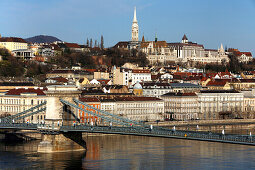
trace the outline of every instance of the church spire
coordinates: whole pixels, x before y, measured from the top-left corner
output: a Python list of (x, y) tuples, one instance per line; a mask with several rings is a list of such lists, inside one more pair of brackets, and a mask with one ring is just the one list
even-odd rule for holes
[(136, 7), (134, 7), (134, 16), (132, 26), (132, 37), (131, 41), (136, 42), (138, 42), (139, 38), (139, 28), (136, 16)]
[(143, 34), (142, 41), (143, 42), (145, 42), (145, 39)]
[(133, 22), (137, 22), (136, 13), (136, 7), (134, 7), (134, 15)]

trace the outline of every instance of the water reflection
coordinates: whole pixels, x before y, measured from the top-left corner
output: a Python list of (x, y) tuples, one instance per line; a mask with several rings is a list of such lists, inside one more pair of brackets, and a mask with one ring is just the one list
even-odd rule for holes
[(216, 166), (219, 169), (250, 169), (255, 168), (255, 164), (253, 160), (255, 159), (255, 147), (251, 146), (229, 144), (187, 140), (150, 137), (112, 135), (105, 135), (101, 136), (91, 136), (85, 137), (88, 149), (86, 152), (72, 152), (45, 154), (40, 154), (36, 152), (39, 141), (35, 141), (23, 143), (17, 143), (13, 144), (9, 143), (0, 143), (0, 169), (21, 169), (25, 168), (30, 169), (85, 169), (138, 169), (215, 169)]

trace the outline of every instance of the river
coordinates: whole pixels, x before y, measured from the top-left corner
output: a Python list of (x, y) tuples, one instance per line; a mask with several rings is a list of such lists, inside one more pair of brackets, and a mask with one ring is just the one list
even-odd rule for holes
[(196, 170), (201, 169), (255, 169), (255, 147), (251, 146), (230, 144), (199, 141), (162, 138), (118, 135), (103, 135), (99, 136), (84, 136), (87, 143), (88, 150), (85, 152), (78, 151), (46, 154), (37, 153), (37, 146), (40, 141), (18, 142), (20, 143), (0, 142), (0, 168), (3, 169), (84, 169), (98, 169), (113, 170), (140, 169), (144, 170), (153, 169), (161, 170), (166, 169), (192, 169)]

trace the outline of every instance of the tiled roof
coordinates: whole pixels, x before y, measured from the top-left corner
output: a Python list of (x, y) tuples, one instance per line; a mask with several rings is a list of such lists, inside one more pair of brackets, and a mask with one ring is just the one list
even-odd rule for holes
[(171, 86), (170, 83), (154, 82), (143, 82), (140, 84), (144, 87), (149, 86)]
[(69, 81), (65, 78), (61, 77), (56, 77), (54, 78), (50, 78), (57, 81), (58, 82), (64, 82), (65, 83)]
[(182, 97), (187, 96), (197, 96), (196, 93), (180, 93), (170, 92), (163, 95), (164, 96), (182, 96), (180, 97), (184, 96)]
[(233, 89), (231, 90), (201, 90), (200, 93), (241, 93)]
[(22, 88), (20, 89), (12, 89), (8, 91), (5, 95), (19, 95), (23, 93), (27, 93), (27, 94), (31, 93), (32, 94), (36, 93), (38, 95), (45, 95), (45, 94), (42, 89), (29, 88), (27, 89)]
[(102, 85), (106, 84), (111, 80), (107, 79), (100, 79), (96, 80), (99, 81)]
[(150, 70), (146, 69), (134, 69), (133, 68), (132, 73), (151, 73)]
[(61, 51), (61, 50), (58, 45), (54, 44), (50, 44), (52, 50), (54, 50)]
[(187, 35), (186, 37), (185, 33), (182, 39), (183, 40), (188, 40)]
[(237, 56), (240, 56), (244, 54), (244, 55), (248, 56), (252, 56), (251, 52), (235, 52), (236, 57)]
[(94, 97), (83, 97), (78, 99), (81, 101), (84, 102), (100, 102), (100, 100), (98, 98)]
[(0, 37), (0, 42), (14, 42), (27, 43), (24, 39), (16, 37), (2, 37), (1, 39)]
[(158, 101), (163, 100), (155, 97), (117, 97), (116, 96), (115, 101)]
[(226, 86), (224, 85), (228, 82), (231, 82), (231, 79), (214, 79), (216, 80), (209, 81), (206, 86)]
[(255, 83), (255, 79), (239, 79), (241, 83)]
[(0, 86), (35, 86), (33, 83), (29, 82), (0, 82)]
[(147, 48), (151, 42), (152, 44), (153, 42), (153, 48), (158, 48), (167, 47), (167, 42), (165, 41), (156, 41), (158, 42), (153, 41), (149, 41), (147, 42), (142, 42), (140, 48)]
[(53, 74), (57, 74), (62, 73), (60, 74), (74, 73), (74, 71), (72, 70), (63, 70), (65, 69), (61, 70), (63, 69), (59, 69), (57, 70), (53, 70), (49, 73)]
[(122, 42), (118, 42), (113, 48), (128, 48), (128, 46), (129, 42), (127, 41), (120, 41)]
[(200, 44), (189, 42), (187, 43), (167, 43), (169, 47), (170, 46), (181, 46), (179, 47), (188, 46), (193, 46), (200, 47), (204, 48), (204, 46)]
[(200, 86), (195, 84), (189, 83), (170, 83), (171, 87), (174, 88), (200, 88)]
[(76, 43), (65, 43), (65, 45), (69, 48), (80, 48), (80, 46)]

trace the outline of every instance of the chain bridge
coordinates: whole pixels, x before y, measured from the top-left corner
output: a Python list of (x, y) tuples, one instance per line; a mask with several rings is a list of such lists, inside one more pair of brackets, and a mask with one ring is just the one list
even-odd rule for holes
[[(115, 134), (147, 136), (184, 139), (231, 143), (234, 144), (238, 144), (255, 145), (255, 137), (251, 135), (241, 135), (221, 134), (208, 132), (188, 131), (183, 131), (174, 129), (170, 129), (149, 125), (114, 114), (101, 110), (86, 103), (79, 101), (78, 99), (80, 92), (72, 86), (67, 90), (60, 87), (53, 87), (48, 89), (46, 93), (48, 97), (47, 101), (37, 105), (17, 114), (5, 117), (0, 119), (0, 131), (8, 131), (33, 130), (42, 134), (42, 140), (38, 147), (38, 152), (52, 152), (79, 149), (86, 149), (86, 143), (82, 137), (82, 132), (93, 133)], [(36, 115), (43, 112), (46, 112), (45, 121), (36, 123), (24, 122), (26, 118)], [(82, 121), (81, 117), (81, 113), (85, 113), (99, 120), (93, 124)]]

